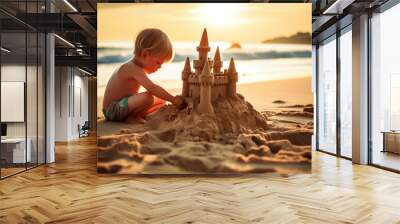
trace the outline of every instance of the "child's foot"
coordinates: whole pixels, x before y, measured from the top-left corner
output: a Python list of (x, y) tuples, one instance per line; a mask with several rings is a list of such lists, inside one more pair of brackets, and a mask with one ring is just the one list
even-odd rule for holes
[(137, 123), (141, 124), (145, 124), (146, 122), (147, 121), (143, 118), (139, 116), (132, 117), (132, 116), (130, 117), (125, 121), (132, 124), (139, 124)]
[(144, 124), (146, 123), (146, 120), (143, 118), (139, 116), (138, 115), (137, 119), (139, 123)]

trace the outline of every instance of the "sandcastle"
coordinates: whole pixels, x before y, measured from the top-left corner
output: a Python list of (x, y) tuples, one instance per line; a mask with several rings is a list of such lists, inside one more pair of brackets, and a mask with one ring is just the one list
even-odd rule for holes
[(99, 137), (97, 143), (99, 148), (98, 157), (98, 172), (104, 173), (139, 174), (176, 174), (199, 173), (251, 173), (274, 172), (285, 174), (299, 172), (309, 172), (311, 167), (311, 138), (313, 131), (313, 125), (282, 121), (280, 119), (268, 120), (266, 115), (259, 112), (236, 91), (238, 76), (233, 59), (231, 59), (229, 67), (221, 72), (222, 64), (220, 52), (217, 47), (214, 59), (210, 60), (207, 56), (210, 50), (206, 31), (204, 29), (200, 44), (197, 48), (200, 57), (192, 62), (196, 71), (192, 72), (189, 58), (187, 58), (182, 74), (183, 84), (182, 95), (189, 106), (179, 111), (174, 105), (166, 105), (147, 118), (147, 123), (133, 126), (129, 124), (123, 128), (117, 129), (104, 134), (100, 123), (98, 131), (104, 135)]
[(199, 46), (196, 48), (199, 53), (199, 58), (193, 61), (194, 73), (191, 69), (190, 60), (187, 56), (184, 68), (182, 72), (183, 87), (182, 90), (182, 96), (192, 109), (200, 113), (214, 113), (212, 102), (219, 98), (236, 98), (236, 86), (238, 79), (238, 74), (236, 71), (235, 64), (233, 58), (230, 59), (230, 63), (228, 69), (221, 70), (223, 64), (220, 53), (219, 47), (217, 47), (213, 61), (208, 58), (208, 53), (210, 50), (206, 28), (204, 29)]

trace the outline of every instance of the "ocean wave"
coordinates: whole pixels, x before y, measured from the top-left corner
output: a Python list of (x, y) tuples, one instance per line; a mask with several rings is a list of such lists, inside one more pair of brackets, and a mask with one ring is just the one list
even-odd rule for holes
[[(221, 54), (222, 58), (226, 60), (233, 58), (236, 60), (247, 60), (270, 59), (293, 58), (311, 58), (311, 51), (266, 51), (264, 52), (226, 52)], [(97, 60), (99, 64), (106, 64), (123, 62), (128, 60), (132, 58), (132, 54), (110, 54), (106, 55), (98, 56), (98, 60)], [(176, 53), (174, 58), (172, 62), (179, 62), (184, 61), (188, 56), (192, 60), (197, 58), (199, 56), (196, 54), (184, 54)]]

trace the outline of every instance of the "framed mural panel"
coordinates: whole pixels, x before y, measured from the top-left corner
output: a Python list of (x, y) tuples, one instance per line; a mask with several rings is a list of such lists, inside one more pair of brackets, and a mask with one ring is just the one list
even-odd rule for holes
[(249, 4), (223, 3), (125, 4), (99, 3), (98, 9), (98, 173), (138, 174), (209, 174), (232, 173), (277, 173), (281, 174), (308, 173), (311, 169), (311, 139), (313, 132), (313, 97), (311, 83), (312, 62), (311, 55), (311, 4)]

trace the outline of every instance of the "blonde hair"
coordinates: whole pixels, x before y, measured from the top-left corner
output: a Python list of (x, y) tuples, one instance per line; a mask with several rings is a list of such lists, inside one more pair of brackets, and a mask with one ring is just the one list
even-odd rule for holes
[(172, 44), (167, 34), (159, 29), (153, 28), (149, 28), (141, 31), (137, 36), (135, 41), (135, 45), (134, 54), (139, 56), (145, 49), (149, 50), (151, 56), (158, 56), (162, 58), (166, 61), (172, 61), (174, 55), (173, 48)]

